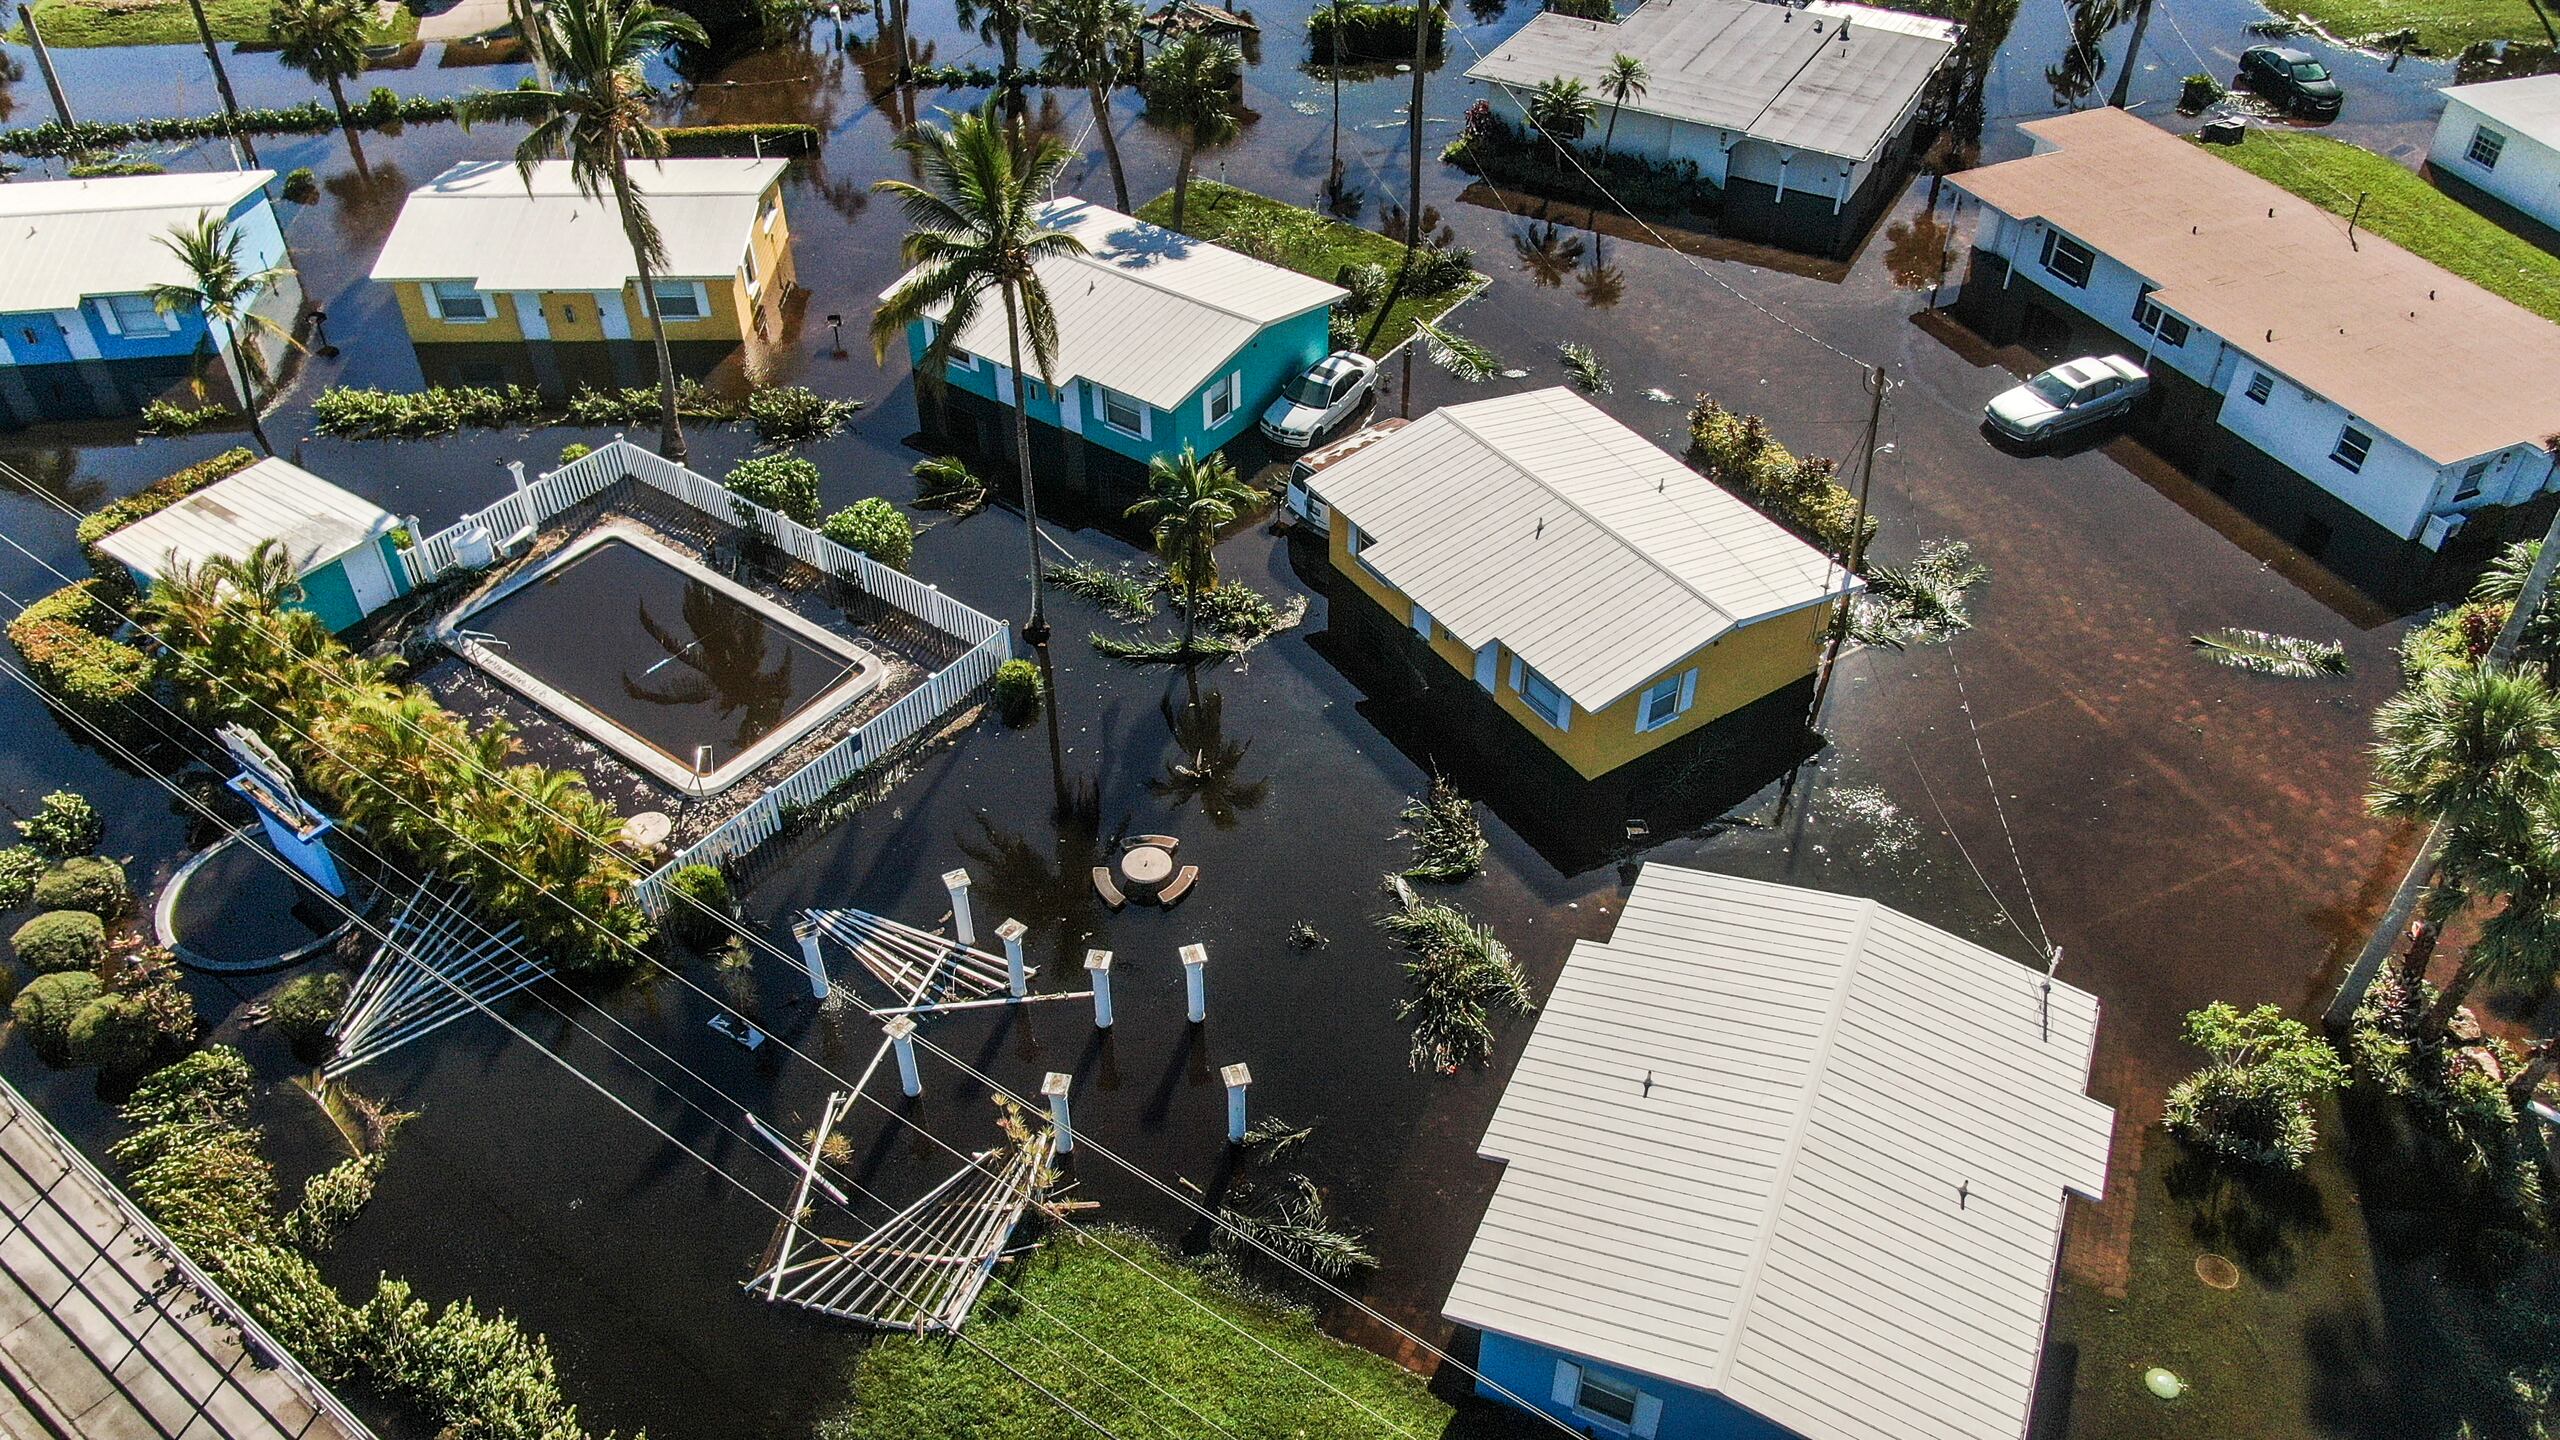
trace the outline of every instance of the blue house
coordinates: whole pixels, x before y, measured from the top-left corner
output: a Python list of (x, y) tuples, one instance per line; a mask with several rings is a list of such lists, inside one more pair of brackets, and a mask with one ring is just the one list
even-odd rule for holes
[[(198, 311), (161, 313), (149, 297), (153, 286), (187, 281), (187, 272), (162, 239), (208, 214), (222, 216), (238, 237), (240, 266), (250, 273), (286, 265), (288, 258), (280, 223), (264, 188), (274, 172), (249, 170), (16, 183), (0, 187), (0, 419), (17, 423), (132, 413), (182, 382), (201, 379), (224, 403), (239, 404), (240, 382), (227, 337), (212, 333)], [(255, 308), (289, 329), (302, 301), (298, 284), (289, 279), (258, 298)], [(271, 361), (282, 346), (268, 339)]]
[[(1082, 240), (1087, 254), (1041, 259), (1036, 268), (1057, 315), (1056, 385), (1026, 377), (1028, 412), (1033, 419), (1141, 463), (1189, 446), (1206, 455), (1249, 431), (1286, 382), (1329, 353), (1331, 308), (1346, 293), (1337, 286), (1148, 223), (1081, 199), (1066, 196), (1044, 206), (1041, 220)], [(953, 388), (1006, 407), (1014, 403), (1016, 387), (1002, 306), (982, 305), (955, 342), (946, 377)], [(920, 362), (939, 322), (928, 318), (909, 328), (910, 360)]]
[(413, 590), (399, 551), (404, 525), (394, 514), (280, 458), (267, 457), (97, 541), (96, 549), (124, 566), (142, 588), (182, 567), (195, 568), (217, 559), (245, 559), (260, 543), (276, 542), (300, 583), (301, 595), (292, 604), (314, 614), (333, 631), (341, 631)]
[(1688, 1440), (2015, 1440), (2028, 1424), (2069, 1195), (2098, 1199), (2107, 1176), (2114, 1112), (2086, 1095), (2099, 1015), (2096, 998), (2028, 966), (1865, 899), (1654, 864), (1643, 868), (1609, 940), (1576, 942), (1479, 1149), (1506, 1166), (1443, 1310), (1481, 1334), (1479, 1391), (1593, 1436)]

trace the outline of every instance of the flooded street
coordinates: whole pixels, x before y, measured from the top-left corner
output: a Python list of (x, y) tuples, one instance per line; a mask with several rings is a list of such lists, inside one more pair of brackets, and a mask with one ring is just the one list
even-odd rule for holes
[[(1525, 375), (1471, 387), (1405, 355), (1390, 364), (1381, 414), (1564, 382), (1557, 342), (1590, 344), (1615, 378), (1602, 408), (1677, 452), (1694, 395), (1761, 416), (1793, 451), (1853, 461), (1869, 364), (1891, 378), (1872, 490), (1886, 565), (1953, 537), (1988, 568), (1969, 633), (1945, 646), (1853, 653), (1828, 701), (1828, 748), (1784, 799), (1774, 774), (1720, 823), (1594, 856), (1541, 850), (1489, 792), (1487, 873), (1450, 894), (1510, 944), (1543, 994), (1576, 938), (1606, 934), (1638, 860), (1661, 860), (1869, 895), (2027, 962), (2059, 945), (2061, 975), (2105, 1004), (2093, 1093), (2119, 1111), (2109, 1199), (2074, 1216), (2054, 1346), (2099, 1352), (2128, 1284), (2162, 1094), (2198, 1058), (2177, 1039), (2182, 1014), (2215, 998), (2315, 1010), (2405, 861), (2407, 838), (2363, 813), (2369, 714), (2399, 683), (2392, 651), (2406, 624), (2129, 440), (2038, 459), (1996, 451), (1977, 433), (1981, 405), (2027, 363), (1931, 312), (1931, 227), (1951, 226), (1950, 291), (1974, 217), (1919, 178), (1847, 266), (1818, 267), (1713, 242), (1669, 249), (1624, 223), (1497, 192), (1432, 159), (1475, 98), (1462, 71), (1533, 9), (1470, 4), (1427, 93), (1425, 199), (1494, 282), (1451, 319)], [(1119, 1025), (1099, 1033), (1078, 1001), (938, 1021), (934, 1041), (1025, 1095), (1052, 1069), (1077, 1075), (1077, 1130), (1153, 1177), (1224, 1187), (1222, 1064), (1250, 1063), (1254, 1112), (1316, 1127), (1299, 1162), (1382, 1259), (1362, 1297), (1426, 1338), (1498, 1172), (1473, 1152), (1530, 1022), (1507, 1024), (1491, 1068), (1442, 1077), (1408, 1069), (1399, 955), (1375, 930), (1381, 876), (1408, 863), (1397, 810), (1429, 783), (1434, 756), (1328, 656), (1322, 552), (1257, 523), (1221, 547), (1224, 572), (1274, 596), (1310, 595), (1305, 622), (1197, 679), (1102, 660), (1084, 638), (1119, 627), (1087, 602), (1051, 594), (1067, 767), (1099, 794), (1099, 839), (1055, 827), (1042, 733), (988, 719), (916, 756), (869, 809), (755, 861), (747, 913), (786, 954), (797, 908), (857, 907), (929, 927), (948, 909), (940, 874), (968, 866), (979, 924), (1023, 920), (1040, 990), (1081, 989), (1087, 949), (1114, 951)], [(779, 1043), (750, 1054), (708, 1029), (712, 1001), (665, 977), (580, 995), (551, 984), (509, 1003), (510, 1019), (646, 1115), (656, 1134), (496, 1027), (466, 1020), (355, 1075), (357, 1089), (423, 1115), (403, 1132), (374, 1204), (323, 1262), (342, 1287), (400, 1274), (436, 1301), (469, 1294), (547, 1334), (588, 1423), (670, 1439), (797, 1434), (840, 1400), (854, 1333), (742, 1293), (792, 1177), (744, 1127), (742, 1106), (796, 1136), (880, 1043), (858, 1009), (819, 1010), (792, 969), (768, 956), (750, 978), (695, 965), (690, 980), (738, 996)], [(813, 446), (826, 506), (913, 495), (917, 409), (902, 353), (875, 365), (861, 327), (897, 270), (901, 218), (866, 187), (897, 174), (898, 95), (868, 99), (866, 15), (678, 88), (672, 119), (816, 123), (824, 144), (785, 180), (806, 307), (767, 376), (865, 405), (846, 432)], [(319, 171), (321, 200), (284, 209), (296, 264), (340, 354), (313, 358), (269, 427), (287, 458), (433, 530), (502, 494), (507, 460), (547, 469), (563, 445), (604, 436), (560, 427), (393, 444), (311, 436), (308, 403), (327, 384), (416, 388), (422, 377), (390, 293), (365, 278), (404, 194), (455, 162), (507, 154), (515, 131), (423, 125), (362, 137), (371, 180), (356, 175), (343, 136), (260, 137), (264, 165)], [(1315, 205), (1338, 147), (1367, 224), (1404, 192), (1403, 76), (1369, 78), (1333, 85), (1302, 65), (1305, 0), (1262, 10), (1241, 139), (1200, 159), (1200, 176)], [(0, 798), (16, 814), (56, 787), (93, 796), (144, 889), (202, 839), (163, 790), (75, 741), (22, 689), (0, 689)], [(928, 1053), (923, 1097), (856, 1110), (857, 1174), (875, 1194), (903, 1204), (997, 1135), (986, 1091)], [(226, 434), (151, 441), (99, 425), (0, 433), (0, 459), (81, 511), (234, 443)], [(913, 573), (993, 616), (1026, 613), (1020, 516), (998, 507), (963, 520), (921, 510)], [(217, 103), (199, 51), (59, 51), (82, 119), (210, 113)], [(2396, 156), (2422, 151), (2451, 63), (2323, 50), (2353, 97), (2333, 134)], [(2187, 70), (2232, 71), (2257, 6), (2210, 0), (2158, 16), (2131, 90), (2139, 113), (2165, 119)], [(2047, 73), (2070, 42), (2061, 0), (2028, 0), (1986, 86), (1985, 161), (2024, 153), (2014, 122), (2057, 107)], [(1105, 910), (1086, 879), (1115, 835), (1173, 833), (1200, 886), (1176, 911)], [(66, 515), (0, 486), (0, 527), (46, 562), (0, 551), (0, 589), (13, 609), (83, 571)], [(2285, 681), (2208, 664), (2189, 637), (2229, 625), (2342, 642), (2349, 678)], [(1190, 1234), (1181, 1204), (1088, 1147), (1068, 1168), (1099, 1219)], [(93, 1151), (117, 1130), (86, 1072), (53, 1072), (12, 1044), (0, 1067)], [(291, 1185), (335, 1157), (329, 1123), (281, 1082), (261, 1105)], [(2353, 1414), (2281, 1412), (2270, 1434), (2395, 1435), (2428, 1412), (2416, 1382)], [(2069, 1367), (2051, 1367), (2038, 1433), (2132, 1440), (2157, 1432), (2104, 1403), (2074, 1405)], [(514, 85), (523, 66), (439, 66), (433, 52), (365, 80), (410, 95)], [(1171, 186), (1174, 153), (1123, 93), (1117, 111), (1134, 199)], [(1034, 104), (1078, 150), (1081, 194), (1110, 194), (1081, 92)], [(298, 102), (312, 87), (263, 56), (225, 54), (243, 105)], [(991, 49), (935, 0), (911, 20), (939, 63), (986, 61)], [(1064, 554), (1111, 566), (1140, 557), (1127, 535), (1070, 521), (1051, 530)], [(717, 476), (754, 447), (744, 426), (694, 431), (692, 468)], [(1184, 1023), (1179, 945), (1210, 949), (1207, 1024)], [(1336, 1306), (1330, 1327), (1416, 1365), (1428, 1357), (1366, 1317)], [(279, 1040), (253, 1032), (245, 1050), (270, 1081), (298, 1072)], [(214, 1015), (273, 982), (194, 980)], [(8, 92), (11, 124), (44, 118), (33, 65)], [(924, 113), (981, 98), (951, 91), (910, 99)], [(2389, 1371), (2406, 1338), (2382, 1337), (2368, 1358)], [(826, 315), (845, 316), (849, 354), (832, 353)], [(2133, 1381), (2083, 1365), (2083, 1387)]]

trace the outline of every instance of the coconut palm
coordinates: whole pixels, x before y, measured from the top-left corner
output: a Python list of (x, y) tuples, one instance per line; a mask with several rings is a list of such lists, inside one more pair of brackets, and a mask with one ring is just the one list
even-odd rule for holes
[(1121, 78), (1121, 57), (1137, 40), (1145, 12), (1136, 0), (1035, 0), (1029, 15), (1030, 32), (1046, 51), (1046, 67), (1061, 79), (1087, 87), (1092, 114), (1101, 139), (1113, 184), (1117, 208), (1126, 213), (1132, 206), (1111, 112), (1111, 94)]
[(1188, 444), (1178, 457), (1156, 456), (1149, 465), (1149, 495), (1128, 508), (1126, 517), (1149, 524), (1156, 551), (1166, 564), (1170, 578), (1184, 590), (1184, 625), (1182, 647), (1187, 658), (1195, 640), (1200, 596), (1220, 583), (1214, 548), (1222, 530), (1258, 500), (1258, 493), (1243, 482), (1225, 456), (1214, 452), (1203, 459)]
[(343, 84), (362, 73), (372, 7), (363, 0), (274, 0), (268, 21), (282, 61), (327, 88), (359, 174), (369, 174)]
[(1610, 110), (1602, 147), (1604, 160), (1610, 153), (1620, 111), (1629, 100), (1642, 97), (1646, 93), (1649, 71), (1643, 59), (1621, 52), (1612, 56), (1599, 84), (1599, 92), (1610, 100)]
[(2540, 667), (2528, 665), (2511, 670), (2478, 669), (2431, 672), (2385, 704), (2376, 715), (2375, 784), (2367, 803), (2385, 817), (2444, 822), (2486, 846), (2492, 837), (2523, 835), (2550, 812), (2560, 786), (2560, 704)]
[(1547, 141), (1556, 170), (1564, 169), (1567, 147), (1584, 133), (1597, 108), (1586, 84), (1577, 77), (1555, 76), (1533, 88), (1524, 104), (1525, 116)]
[(241, 254), (245, 238), (241, 230), (210, 210), (191, 223), (178, 224), (157, 240), (187, 271), (187, 280), (154, 286), (148, 293), (160, 314), (190, 311), (201, 314), (207, 327), (205, 343), (217, 361), (227, 356), (254, 439), (269, 456), (276, 452), (263, 427), (261, 409), (271, 373), (263, 342), (273, 340), (289, 348), (296, 345), (288, 329), (254, 307), (269, 290), (290, 277), (281, 265), (252, 269)]
[(1163, 46), (1147, 64), (1143, 84), (1147, 112), (1175, 131), (1179, 141), (1179, 157), (1171, 222), (1179, 230), (1185, 222), (1188, 189), (1197, 151), (1229, 142), (1239, 129), (1232, 93), (1242, 66), (1242, 55), (1234, 44), (1193, 32)]
[(610, 197), (633, 255), (640, 295), (649, 322), (659, 376), (662, 455), (681, 464), (688, 454), (677, 406), (677, 379), (659, 310), (654, 276), (667, 257), (663, 241), (630, 171), (630, 161), (663, 159), (667, 142), (652, 122), (654, 93), (643, 72), (646, 61), (670, 44), (708, 44), (702, 25), (686, 14), (641, 0), (556, 0), (541, 7), (539, 25), (531, 38), (554, 76), (554, 87), (485, 92), (464, 98), (458, 114), (465, 126), (480, 121), (521, 122), (532, 127), (514, 151), (517, 166), (529, 189), (535, 167), (557, 156), (565, 157), (578, 192), (598, 204)]
[(2466, 997), (2483, 980), (2539, 991), (2560, 976), (2560, 836), (2547, 821), (2467, 847), (2460, 832), (2448, 840), (2444, 863), (2476, 894), (2496, 894), (2503, 902), (2480, 926), (2480, 933), (2438, 995), (2416, 1038), (2431, 1045), (2446, 1033)]

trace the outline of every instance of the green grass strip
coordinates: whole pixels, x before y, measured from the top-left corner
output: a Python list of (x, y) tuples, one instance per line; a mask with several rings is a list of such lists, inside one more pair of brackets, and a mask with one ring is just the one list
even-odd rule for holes
[[(1278, 257), (1278, 264), (1332, 284), (1346, 265), (1377, 264), (1393, 274), (1403, 257), (1404, 246), (1387, 236), (1328, 218), (1272, 198), (1216, 182), (1195, 180), (1190, 187), (1183, 226), (1171, 226), (1172, 198), (1170, 190), (1138, 208), (1137, 218), (1217, 244), (1241, 227), (1266, 221), (1272, 216), (1292, 213), (1315, 221), (1313, 242)], [(1466, 285), (1429, 295), (1398, 297), (1390, 307), (1389, 317), (1376, 342), (1374, 354), (1385, 355), (1412, 335), (1417, 320), (1434, 321), (1455, 307), (1470, 291)], [(1370, 320), (1364, 316), (1357, 327), (1364, 337)]]
[[(199, 37), (187, 0), (165, 0), (144, 4), (99, 4), (92, 0), (37, 0), (36, 13), (47, 43), (62, 48), (198, 44)], [(269, 42), (271, 0), (203, 0), (207, 20), (218, 42)], [(388, 25), (377, 25), (369, 38), (378, 44), (404, 44), (416, 37), (418, 16), (404, 5), (395, 9)], [(7, 36), (23, 42), (24, 25), (12, 24)], [(14, 22), (16, 6), (7, 6)]]

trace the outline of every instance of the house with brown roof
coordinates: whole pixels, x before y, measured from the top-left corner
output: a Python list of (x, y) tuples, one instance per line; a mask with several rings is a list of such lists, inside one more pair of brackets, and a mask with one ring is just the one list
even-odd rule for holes
[(2560, 328), (2190, 143), (2120, 110), (2096, 109), (2026, 124), (2035, 154), (1952, 177), (1984, 210), (1958, 312), (1989, 338), (2058, 351), (2116, 350), (2144, 361), (2163, 399), (2153, 441), (2210, 485), (2324, 561), (2405, 563), (2413, 546), (2437, 551), (2479, 513), (2530, 501), (2555, 485), (2551, 439), (2560, 429)]

